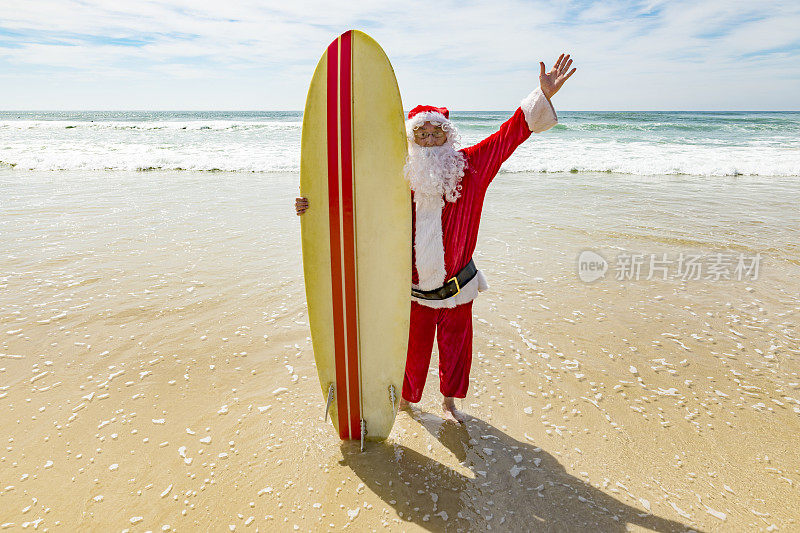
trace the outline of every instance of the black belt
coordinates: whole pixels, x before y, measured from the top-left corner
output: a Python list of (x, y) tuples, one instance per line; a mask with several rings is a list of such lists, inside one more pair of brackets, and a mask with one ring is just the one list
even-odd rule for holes
[(437, 289), (424, 291), (412, 287), (411, 291), (412, 295), (418, 298), (429, 300), (441, 300), (449, 298), (461, 292), (461, 288), (474, 278), (477, 273), (477, 269), (471, 257), (467, 265), (458, 272), (456, 276), (447, 281), (443, 286)]

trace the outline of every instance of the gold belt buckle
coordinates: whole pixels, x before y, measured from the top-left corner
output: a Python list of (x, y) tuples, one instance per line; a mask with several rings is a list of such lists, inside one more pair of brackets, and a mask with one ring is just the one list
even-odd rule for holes
[(455, 281), (457, 289), (457, 292), (453, 295), (451, 297), (456, 295), (460, 293), (461, 292), (461, 288), (459, 284), (456, 276), (454, 276), (454, 277), (448, 280), (448, 284), (451, 281)]

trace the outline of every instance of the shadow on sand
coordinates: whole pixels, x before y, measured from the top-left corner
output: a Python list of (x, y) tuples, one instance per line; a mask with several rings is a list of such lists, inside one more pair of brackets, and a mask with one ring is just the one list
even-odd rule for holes
[(464, 426), (447, 422), (435, 415), (415, 410), (411, 416), (448, 448), (463, 467), (457, 471), (398, 443), (369, 442), (363, 454), (356, 443), (342, 443), (343, 464), (349, 466), (362, 481), (405, 520), (430, 531), (464, 531), (479, 530), (516, 531), (625, 532), (629, 523), (654, 531), (663, 532), (699, 531), (681, 523), (652, 515), (623, 503), (566, 472), (557, 459), (537, 446), (518, 441), (482, 420), (473, 417)]

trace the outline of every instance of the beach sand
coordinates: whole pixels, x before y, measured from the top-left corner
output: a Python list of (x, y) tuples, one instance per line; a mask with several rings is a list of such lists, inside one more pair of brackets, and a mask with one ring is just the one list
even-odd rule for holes
[[(800, 492), (800, 333), (796, 328), (800, 303), (800, 187), (795, 178), (628, 176), (609, 174), (500, 174), (489, 189), (475, 260), (491, 285), (475, 302), (472, 375), (468, 397), (456, 404), (474, 417), (463, 427), (441, 421), (435, 351), (425, 395), (413, 412), (400, 412), (390, 439), (359, 452), (357, 443), (341, 443), (323, 416), (324, 404), (313, 361), (302, 274), (299, 222), (293, 210), (298, 174), (155, 172), (2, 172), (0, 207), (0, 435), (0, 528), (9, 530), (174, 531), (372, 530), (415, 531), (798, 531)], [(659, 254), (732, 252), (761, 257), (757, 279), (616, 279), (611, 268), (604, 278), (587, 284), (578, 277), (577, 258), (582, 250), (593, 250), (610, 261), (624, 251)]]

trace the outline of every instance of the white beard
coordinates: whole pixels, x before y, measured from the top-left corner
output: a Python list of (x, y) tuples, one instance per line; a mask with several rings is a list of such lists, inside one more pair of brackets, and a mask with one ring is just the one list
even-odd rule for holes
[(447, 201), (454, 202), (460, 196), (461, 184), (466, 162), (464, 154), (454, 148), (452, 143), (447, 143), (441, 146), (423, 147), (412, 141), (409, 145), (409, 154), (404, 169), (404, 174), (415, 194), (415, 201), (421, 197), (445, 197)]
[(452, 142), (438, 147), (422, 147), (411, 141), (409, 145), (409, 156), (403, 171), (414, 193), (416, 208), (415, 235), (415, 256), (419, 282), (417, 288), (424, 290), (436, 289), (443, 285), (446, 274), (444, 259), (444, 250), (441, 217), (445, 199), (450, 202), (455, 202), (460, 196), (462, 179), (466, 162), (464, 154), (454, 149)]

